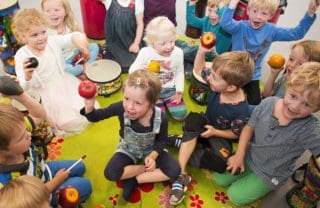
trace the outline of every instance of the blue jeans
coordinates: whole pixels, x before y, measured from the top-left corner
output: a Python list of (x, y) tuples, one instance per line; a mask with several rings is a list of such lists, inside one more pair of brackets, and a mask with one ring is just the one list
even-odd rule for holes
[[(91, 194), (92, 192), (92, 187), (91, 182), (86, 178), (81, 177), (84, 175), (85, 171), (85, 163), (81, 162), (75, 166), (71, 171), (68, 178), (61, 184), (52, 192), (51, 206), (55, 206), (57, 205), (57, 201), (55, 196), (55, 192), (59, 190), (60, 188), (68, 186), (71, 186), (77, 189), (79, 193), (80, 197), (80, 201), (81, 203), (86, 201)], [(46, 162), (51, 172), (53, 178), (55, 176), (57, 172), (61, 169), (66, 169), (70, 167), (77, 160), (63, 160), (59, 161), (54, 161)]]
[[(73, 56), (66, 60), (65, 62), (66, 66), (65, 71), (72, 74), (72, 75), (76, 76), (80, 75), (83, 71), (83, 65), (79, 64), (73, 66), (72, 61), (73, 63), (74, 56), (77, 56), (75, 55), (80, 54), (80, 52), (77, 48), (74, 52)], [(86, 62), (86, 63), (90, 63), (94, 62), (97, 58), (99, 53), (99, 46), (95, 43), (90, 43), (89, 46), (90, 57)]]

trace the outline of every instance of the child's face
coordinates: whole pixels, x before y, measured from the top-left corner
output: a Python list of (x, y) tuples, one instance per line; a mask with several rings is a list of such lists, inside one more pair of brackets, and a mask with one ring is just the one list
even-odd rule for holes
[(59, 26), (63, 24), (64, 24), (64, 19), (66, 15), (66, 13), (65, 9), (59, 0), (49, 0), (44, 3), (43, 8), (44, 14), (46, 15), (49, 22), (50, 26), (55, 27)]
[(219, 23), (220, 19), (219, 15), (217, 14), (217, 10), (218, 10), (217, 6), (212, 6), (214, 7), (207, 7), (207, 12), (211, 25), (215, 25)]
[(211, 90), (217, 92), (222, 92), (226, 90), (228, 86), (227, 82), (223, 79), (222, 78), (219, 73), (216, 73), (218, 72), (212, 70), (210, 75), (209, 78), (209, 82)]
[(157, 53), (162, 56), (169, 57), (172, 53), (174, 49), (175, 45), (175, 37), (173, 33), (171, 32), (166, 33), (168, 34), (163, 34), (159, 35), (155, 41), (154, 40), (153, 46)]
[(151, 107), (150, 103), (147, 99), (145, 90), (142, 89), (138, 87), (130, 86), (126, 86), (123, 93), (124, 94), (123, 105), (124, 108), (130, 120), (136, 120), (144, 117), (149, 111)]
[(11, 140), (8, 147), (8, 152), (15, 154), (21, 154), (27, 151), (29, 148), (31, 144), (31, 133), (26, 130), (26, 127), (24, 123), (23, 123), (17, 127), (13, 132), (12, 135)]
[(250, 20), (248, 20), (251, 27), (255, 29), (259, 29), (260, 28), (272, 17), (269, 11), (266, 9), (251, 7), (253, 8), (248, 8), (247, 12), (249, 19)]
[(290, 76), (295, 69), (304, 63), (308, 61), (308, 60), (305, 54), (303, 47), (298, 45), (299, 46), (294, 47), (291, 51), (289, 58), (286, 64), (286, 68), (287, 78)]
[(304, 118), (308, 116), (312, 113), (316, 111), (316, 107), (310, 105), (309, 101), (308, 100), (308, 96), (311, 92), (308, 90), (302, 93), (302, 94), (294, 90), (295, 89), (288, 88), (286, 91), (283, 102), (283, 113), (286, 118), (290, 120), (298, 119), (300, 118)]
[(43, 25), (39, 26), (30, 25), (29, 31), (28, 31), (23, 35), (23, 39), (26, 45), (35, 50), (41, 51), (44, 50), (47, 42), (48, 37), (47, 32), (47, 27)]

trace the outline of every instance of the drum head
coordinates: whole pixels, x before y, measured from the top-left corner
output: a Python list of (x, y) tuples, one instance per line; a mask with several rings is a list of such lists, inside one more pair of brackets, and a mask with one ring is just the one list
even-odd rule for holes
[[(15, 99), (12, 99), (11, 104), (12, 106), (16, 108), (20, 111), (24, 112), (28, 110), (27, 109), (25, 106)], [(29, 96), (35, 100), (36, 102), (41, 103), (41, 99), (40, 95), (36, 92), (32, 91), (28, 91), (30, 92), (27, 92)]]
[(96, 83), (104, 83), (111, 82), (117, 79), (121, 74), (121, 69), (120, 65), (116, 62), (112, 60), (102, 59), (89, 63), (85, 72), (85, 73), (88, 79)]
[[(203, 84), (207, 85), (207, 81), (206, 83), (201, 76), (201, 74), (195, 73), (197, 72), (193, 69), (192, 73), (194, 78)], [(212, 66), (212, 62), (206, 62), (206, 67), (209, 68)]]

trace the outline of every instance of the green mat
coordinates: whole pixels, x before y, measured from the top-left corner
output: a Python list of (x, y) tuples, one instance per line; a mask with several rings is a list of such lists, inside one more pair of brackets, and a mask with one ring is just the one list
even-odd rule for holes
[[(125, 202), (121, 196), (122, 192), (121, 185), (111, 181), (106, 180), (103, 174), (106, 165), (108, 161), (114, 153), (119, 140), (119, 123), (117, 117), (115, 117), (96, 123), (91, 124), (82, 134), (62, 139), (56, 139), (49, 145), (50, 159), (77, 159), (86, 154), (87, 156), (84, 162), (87, 168), (85, 176), (91, 180), (93, 187), (93, 193), (87, 202), (83, 205), (85, 208), (100, 207), (110, 208), (113, 207), (152, 208), (157, 207), (170, 208), (168, 200), (171, 188), (171, 184), (155, 183), (157, 184), (144, 184), (134, 191), (134, 197), (131, 198), (134, 202)], [(191, 175), (193, 179), (186, 196), (183, 202), (177, 207), (182, 208), (190, 207), (203, 208), (229, 208), (238, 207), (231, 203), (226, 195), (226, 189), (220, 187), (216, 184), (212, 175), (209, 171), (201, 169), (188, 167), (187, 172)], [(188, 93), (188, 84), (186, 80), (184, 97), (188, 110), (198, 112), (205, 111), (205, 107), (198, 105), (190, 100)], [(99, 104), (103, 107), (122, 99), (122, 93), (119, 91), (108, 97), (98, 97)], [(181, 134), (181, 123), (173, 120), (169, 117), (169, 134)], [(177, 157), (177, 149), (168, 149), (171, 154)], [(242, 206), (250, 208), (258, 206), (259, 201), (249, 206)], [(123, 80), (127, 75), (122, 75)]]

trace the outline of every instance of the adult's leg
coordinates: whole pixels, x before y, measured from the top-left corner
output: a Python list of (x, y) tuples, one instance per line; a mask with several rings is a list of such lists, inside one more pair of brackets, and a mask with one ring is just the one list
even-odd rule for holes
[(250, 105), (257, 105), (261, 102), (261, 98), (260, 85), (259, 87), (260, 81), (258, 80), (253, 80), (251, 81), (243, 87), (244, 90), (247, 95), (247, 98)]

